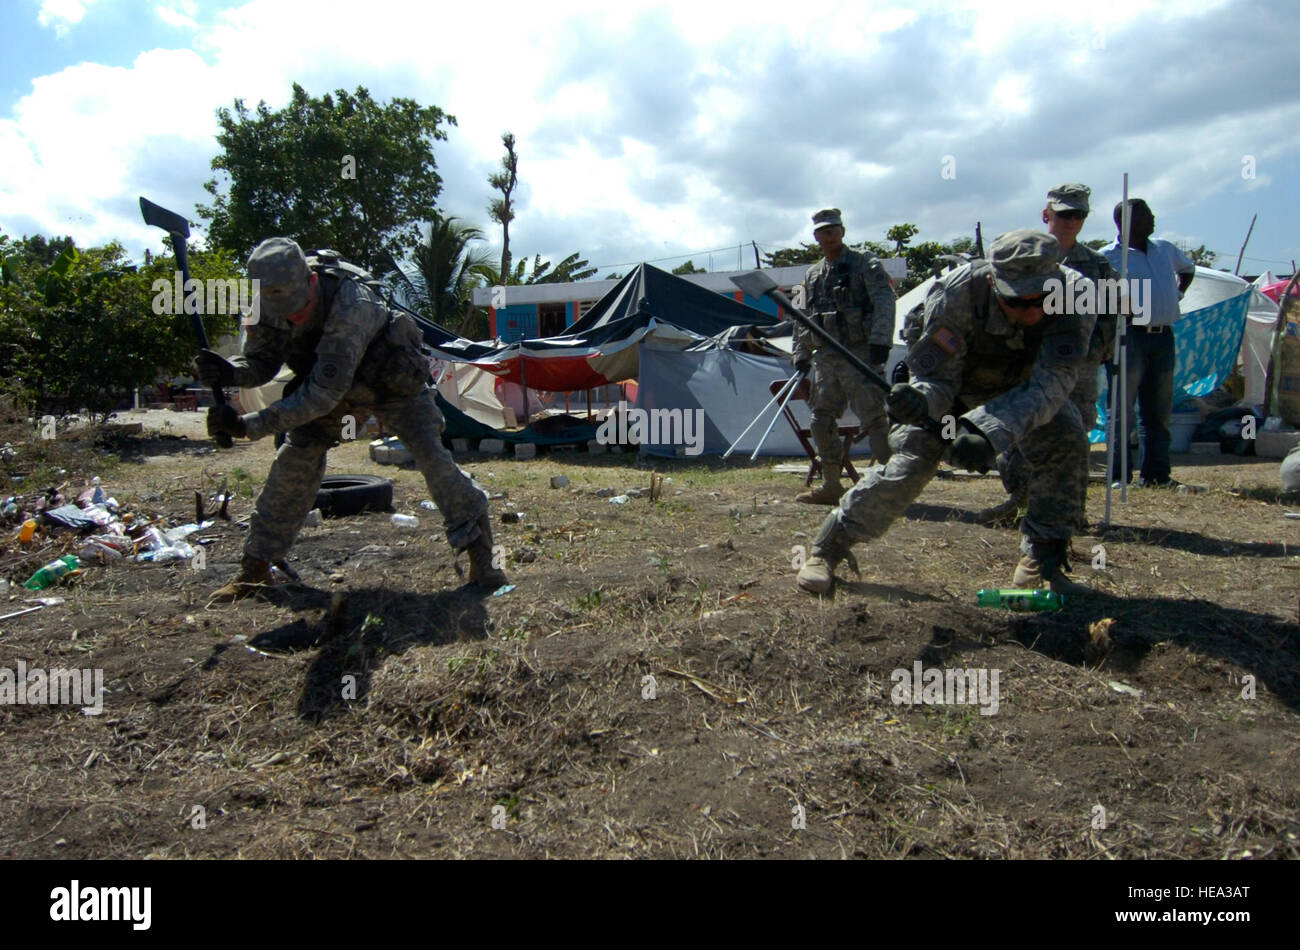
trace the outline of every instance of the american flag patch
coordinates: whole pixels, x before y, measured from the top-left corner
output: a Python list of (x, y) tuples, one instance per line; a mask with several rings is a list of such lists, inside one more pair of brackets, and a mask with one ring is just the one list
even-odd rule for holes
[(958, 342), (956, 336), (949, 329), (940, 327), (931, 337), (938, 346), (950, 355), (955, 355), (958, 348)]

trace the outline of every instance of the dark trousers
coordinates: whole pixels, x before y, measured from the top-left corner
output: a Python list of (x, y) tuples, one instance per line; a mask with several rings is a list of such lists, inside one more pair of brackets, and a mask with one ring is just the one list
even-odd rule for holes
[[(1128, 430), (1130, 441), (1129, 476), (1137, 466), (1140, 479), (1149, 482), (1164, 482), (1170, 478), (1171, 468), (1169, 455), (1176, 351), (1172, 328), (1166, 326), (1162, 332), (1152, 332), (1151, 328), (1129, 326), (1127, 339), (1126, 382)], [(1110, 391), (1116, 375), (1112, 365), (1107, 363), (1107, 406), (1111, 405), (1112, 397)], [(1114, 482), (1120, 478), (1120, 457), (1118, 443), (1110, 477)], [(1140, 424), (1134, 429), (1134, 403), (1135, 399), (1140, 413)], [(1140, 446), (1140, 456), (1136, 467), (1132, 450), (1135, 444)], [(1114, 424), (1115, 440), (1120, 438), (1119, 415)]]

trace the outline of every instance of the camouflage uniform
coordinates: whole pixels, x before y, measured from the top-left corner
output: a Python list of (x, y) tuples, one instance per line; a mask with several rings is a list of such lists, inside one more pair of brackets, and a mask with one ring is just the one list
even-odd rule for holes
[[(373, 414), (396, 433), (411, 453), (443, 518), (447, 538), (454, 550), (466, 549), (485, 533), (487, 496), (458, 468), (440, 441), (444, 422), (427, 384), (430, 365), (419, 348), (420, 330), (408, 316), (391, 313), (373, 289), (360, 281), (313, 269), (318, 273), (320, 291), (309, 319), (293, 325), (271, 307), (260, 305), (257, 322), (248, 327), (242, 355), (231, 360), (235, 386), (252, 387), (269, 382), (286, 363), (302, 382), (267, 409), (241, 417), (248, 437), (254, 440), (274, 433), (287, 432), (256, 503), (244, 549), (245, 562), (277, 562), (289, 551), (317, 495), (326, 466), (326, 451), (341, 438), (344, 415), (361, 421)], [(255, 251), (248, 270), (264, 247), (278, 241), (274, 252), (295, 261), (302, 259), (296, 243), (271, 238)]]
[[(805, 277), (806, 311), (828, 332), (870, 366), (869, 346), (890, 346), (894, 323), (895, 297), (886, 272), (876, 256), (846, 247), (834, 263), (824, 259), (809, 267)], [(812, 357), (811, 395), (809, 401), (812, 437), (822, 463), (840, 464), (843, 446), (839, 431), (839, 418), (847, 406), (851, 406), (868, 436), (875, 461), (885, 462), (889, 456), (888, 427), (883, 392), (870, 383), (839, 354), (823, 343), (802, 325), (796, 324), (793, 339), (794, 362)], [(883, 365), (872, 366), (883, 375)]]
[[(1112, 357), (1117, 333), (1117, 318), (1115, 314), (1098, 314), (1084, 361), (1080, 367), (1071, 399), (1080, 412), (1085, 436), (1096, 426), (1096, 403), (1098, 396), (1098, 374), (1101, 365)], [(1014, 447), (998, 458), (998, 467), (1005, 490), (1017, 508), (1024, 508), (1028, 486), (1030, 467), (1023, 454)], [(1063, 263), (1096, 283), (1101, 280), (1118, 278), (1117, 274), (1103, 254), (1077, 242), (1062, 258)], [(1085, 504), (1081, 502), (1077, 512), (1078, 526), (1081, 530), (1087, 527)], [(1083, 191), (1082, 210), (1087, 211), (1087, 189), (1083, 186), (1060, 186), (1074, 191)], [(1085, 482), (1086, 486), (1087, 462), (1085, 456)], [(1054, 190), (1048, 197), (1052, 198), (1058, 193)]]
[[(1077, 407), (1069, 400), (1096, 318), (1091, 315), (1045, 315), (1034, 328), (1010, 323), (994, 299), (987, 277), (992, 272), (988, 261), (978, 261), (949, 272), (933, 286), (926, 297), (924, 329), (907, 356), (913, 388), (924, 395), (931, 418), (961, 412), (959, 426), (981, 433), (998, 453), (1017, 445), (1032, 468), (1028, 486), (1028, 513), (1022, 522), (1022, 553), (1045, 565), (1044, 576), (1052, 576), (1063, 566), (1075, 523), (1074, 515), (1086, 488), (1086, 442)], [(889, 436), (893, 453), (887, 465), (872, 467), (825, 519), (813, 547), (813, 555), (833, 565), (847, 556), (851, 544), (878, 538), (907, 509), (934, 475), (946, 449), (942, 440), (916, 425), (896, 425)], [(991, 250), (992, 258), (1000, 243), (1029, 238), (1056, 255), (1056, 240), (1048, 235), (1022, 231), (1000, 237)], [(1069, 293), (1080, 275), (1063, 266), (1055, 271)]]

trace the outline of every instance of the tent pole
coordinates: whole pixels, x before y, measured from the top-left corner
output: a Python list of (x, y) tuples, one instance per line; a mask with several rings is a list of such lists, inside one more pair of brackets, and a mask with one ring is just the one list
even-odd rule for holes
[(526, 357), (521, 351), (521, 380), (523, 400), (522, 401), (522, 410), (523, 426), (527, 427), (529, 418), (528, 391), (526, 373)]
[(1247, 246), (1257, 219), (1257, 213), (1255, 213), (1240, 251), (1234, 271), (1234, 276), (1238, 276), (1246, 247)]
[[(1119, 448), (1122, 452), (1120, 464), (1121, 480), (1121, 503), (1126, 505), (1128, 481), (1130, 476), (1129, 465), (1130, 453), (1129, 449), (1128, 412), (1130, 396), (1127, 390), (1127, 358), (1126, 347), (1120, 350), (1120, 394), (1122, 401), (1122, 410), (1120, 416), (1121, 435)], [(1128, 197), (1128, 173), (1123, 174), (1123, 200), (1121, 220), (1122, 225), (1121, 270), (1121, 282), (1123, 287), (1128, 288), (1128, 252), (1131, 235), (1131, 210)]]

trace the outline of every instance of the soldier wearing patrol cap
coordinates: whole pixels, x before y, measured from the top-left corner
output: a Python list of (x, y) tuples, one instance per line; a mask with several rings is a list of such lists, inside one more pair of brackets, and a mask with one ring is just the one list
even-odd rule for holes
[(1003, 235), (991, 244), (987, 260), (972, 262), (945, 275), (927, 292), (922, 334), (906, 356), (913, 382), (894, 386), (887, 401), (890, 414), (900, 422), (889, 435), (893, 452), (887, 466), (873, 466), (823, 521), (808, 561), (798, 573), (798, 586), (809, 593), (829, 593), (839, 561), (852, 558), (851, 545), (880, 537), (934, 476), (946, 448), (942, 440), (917, 424), (925, 417), (957, 416), (959, 433), (949, 448), (952, 464), (969, 470), (988, 471), (999, 453), (1017, 445), (1031, 466), (1025, 519), (1021, 523), (1023, 556), (1015, 570), (1014, 586), (1038, 586), (1046, 580), (1055, 591), (1086, 591), (1063, 575), (1078, 504), (1085, 487), (1086, 444), (1077, 407), (1069, 400), (1095, 321), (1090, 314), (1044, 314), (1045, 298), (1055, 282), (1069, 294), (1081, 275), (1059, 264), (1059, 243), (1048, 234), (1020, 229)]
[[(895, 297), (887, 274), (876, 256), (849, 248), (842, 242), (845, 233), (839, 208), (829, 208), (813, 214), (814, 236), (825, 257), (808, 268), (804, 282), (806, 309), (825, 331), (881, 373), (889, 355), (894, 322)], [(870, 442), (874, 460), (883, 464), (889, 457), (889, 427), (882, 394), (843, 358), (801, 325), (796, 325), (793, 338), (793, 356), (796, 369), (810, 375), (810, 429), (818, 454), (824, 483), (817, 489), (797, 495), (797, 501), (816, 504), (834, 504), (844, 492), (840, 481), (843, 444), (839, 432), (839, 418), (847, 406), (851, 406)]]
[(399, 436), (414, 458), (443, 517), (447, 538), (453, 549), (470, 553), (470, 582), (488, 586), (505, 584), (505, 573), (492, 565), (492, 537), (486, 496), (456, 465), (440, 441), (444, 421), (428, 386), (429, 364), (420, 349), (421, 332), (409, 317), (390, 312), (359, 270), (311, 264), (293, 240), (272, 237), (258, 245), (248, 260), (248, 273), (260, 288), (253, 307), (258, 319), (248, 327), (243, 353), (230, 361), (207, 349), (197, 359), (199, 376), (208, 385), (254, 387), (270, 381), (285, 363), (295, 372), (297, 387), (263, 411), (241, 415), (227, 404), (210, 409), (208, 430), (256, 440), (272, 433), (287, 433), (257, 501), (238, 574), (212, 596), (214, 601), (232, 601), (270, 583), (270, 565), (288, 553), (313, 504), (325, 470), (327, 450), (341, 437), (343, 415), (364, 419), (373, 413)]
[[(1090, 187), (1077, 183), (1064, 183), (1050, 190), (1041, 217), (1049, 232), (1059, 242), (1062, 262), (1095, 283), (1119, 277), (1103, 253), (1078, 242), (1077, 238), (1089, 213)], [(1117, 314), (1103, 311), (1107, 295), (1098, 293), (1099, 310), (1083, 366), (1079, 370), (1071, 399), (1080, 411), (1085, 435), (1096, 426), (1099, 367), (1112, 357), (1117, 331)], [(1006, 502), (979, 512), (976, 517), (983, 523), (994, 524), (1012, 521), (1025, 506), (1029, 476), (1029, 467), (1022, 452), (1014, 448), (998, 458), (998, 468), (1008, 495)], [(1081, 531), (1087, 524), (1085, 511), (1081, 506), (1076, 514)]]

